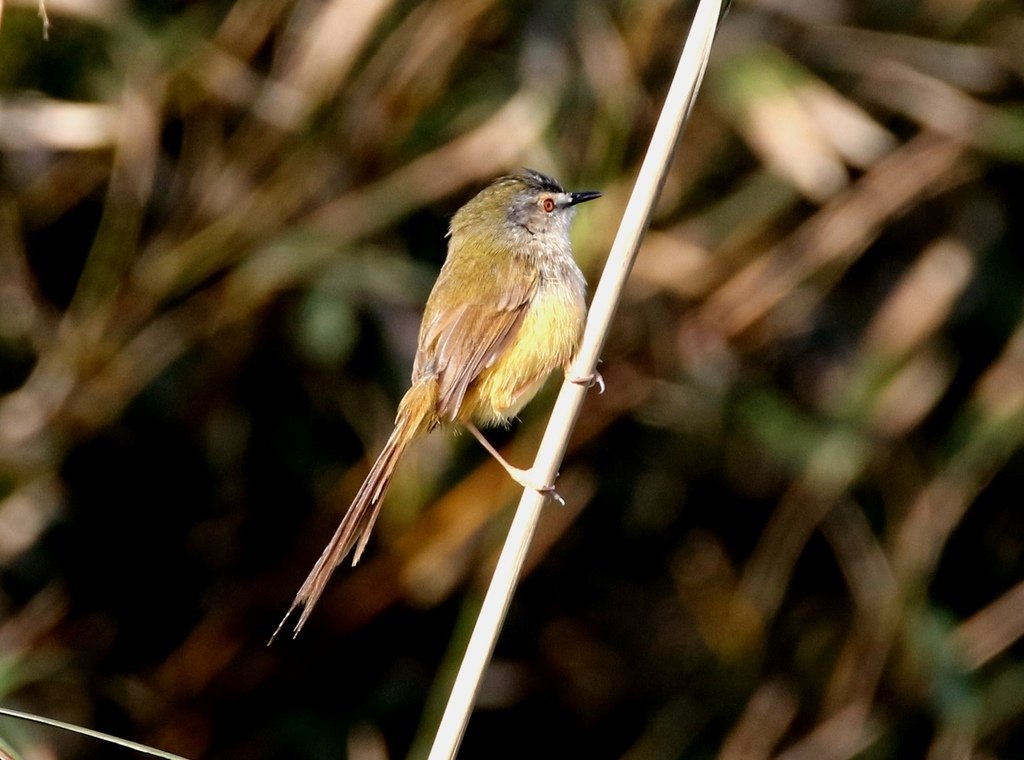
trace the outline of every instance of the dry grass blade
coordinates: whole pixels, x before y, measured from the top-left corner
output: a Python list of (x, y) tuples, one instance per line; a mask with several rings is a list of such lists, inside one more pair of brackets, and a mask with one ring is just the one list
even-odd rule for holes
[(892, 561), (898, 577), (911, 584), (933, 570), (947, 541), (973, 502), (1021, 443), (1021, 428), (1019, 421), (1024, 411), (1024, 328), (1019, 326), (1005, 346), (1002, 354), (977, 382), (972, 405), (963, 411), (965, 432), (961, 433), (959, 447), (940, 471), (920, 489), (896, 532)]
[(186, 758), (135, 742), (129, 741), (112, 735), (64, 722), (7, 708), (0, 707), (0, 714), (14, 718), (37, 723), (84, 736), (137, 752), (142, 754), (167, 760), (187, 760)]
[(972, 669), (981, 667), (998, 655), (1024, 635), (1024, 582), (1015, 586), (989, 605), (962, 623), (955, 633), (964, 652), (965, 665)]
[(862, 706), (855, 705), (841, 711), (821, 723), (804, 738), (776, 756), (774, 760), (849, 760), (857, 756), (875, 743), (881, 735), (880, 727), (868, 719)]
[(781, 683), (770, 681), (759, 688), (752, 696), (739, 720), (724, 741), (718, 760), (767, 760), (771, 755), (771, 751), (794, 720), (799, 706), (797, 698), (787, 686)]
[(827, 267), (832, 274), (847, 266), (882, 229), (885, 223), (914, 202), (935, 193), (938, 188), (954, 180), (965, 150), (959, 143), (925, 133), (883, 159), (850, 189), (838, 195), (783, 243), (754, 261), (735, 275), (710, 297), (701, 310), (700, 316), (709, 323), (720, 326), (726, 335), (734, 336), (750, 328), (807, 278)]

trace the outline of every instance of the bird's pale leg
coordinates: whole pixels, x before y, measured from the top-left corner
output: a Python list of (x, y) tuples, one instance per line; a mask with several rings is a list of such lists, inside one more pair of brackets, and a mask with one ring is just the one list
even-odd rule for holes
[(533, 471), (521, 469), (510, 464), (494, 447), (473, 423), (464, 423), (466, 427), (486, 450), (505, 470), (514, 481), (525, 488), (529, 488), (551, 497), (564, 505), (564, 501), (558, 494), (553, 485), (540, 483), (533, 475)]

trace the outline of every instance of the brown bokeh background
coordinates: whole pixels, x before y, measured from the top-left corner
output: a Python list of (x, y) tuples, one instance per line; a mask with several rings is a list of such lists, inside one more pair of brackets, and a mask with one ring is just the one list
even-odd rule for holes
[[(387, 434), (411, 365), (420, 308), (443, 258), (448, 216), (488, 179), (526, 164), (606, 197), (580, 209), (574, 236), (578, 261), (595, 283), (683, 42), (693, 5), (665, 0), (426, 0), (47, 1), (48, 40), (34, 0), (5, 0), (0, 29), (0, 704), (81, 724), (196, 758), (423, 758), (518, 491), (466, 435), (436, 434), (417, 445), (400, 468), (370, 551), (357, 569), (341, 569), (300, 639), (265, 644)], [(607, 393), (590, 395), (557, 485), (568, 506), (549, 506), (464, 742), (463, 758), (988, 759), (1024, 756), (1024, 302), (1024, 10), (1012, 0), (736, 0), (722, 27), (707, 77), (603, 356)], [(24, 760), (131, 756), (95, 741), (2, 718), (0, 739)], [(553, 384), (510, 430), (491, 434), (513, 461), (528, 464), (550, 407)]]

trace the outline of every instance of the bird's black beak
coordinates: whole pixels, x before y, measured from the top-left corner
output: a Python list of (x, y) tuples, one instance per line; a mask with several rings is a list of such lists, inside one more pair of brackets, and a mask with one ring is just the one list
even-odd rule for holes
[(573, 206), (601, 197), (602, 193), (598, 191), (580, 191), (569, 193), (570, 199), (568, 205)]

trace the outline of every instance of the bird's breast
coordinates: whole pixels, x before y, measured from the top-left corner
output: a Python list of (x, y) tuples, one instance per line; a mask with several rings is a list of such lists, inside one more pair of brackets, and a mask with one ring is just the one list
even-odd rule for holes
[(543, 272), (538, 288), (526, 309), (515, 337), (505, 351), (477, 378), (471, 390), (474, 402), (468, 414), (478, 424), (502, 424), (514, 417), (535, 394), (552, 370), (567, 366), (577, 353), (586, 317), (585, 285), (582, 275), (573, 262), (570, 270)]

